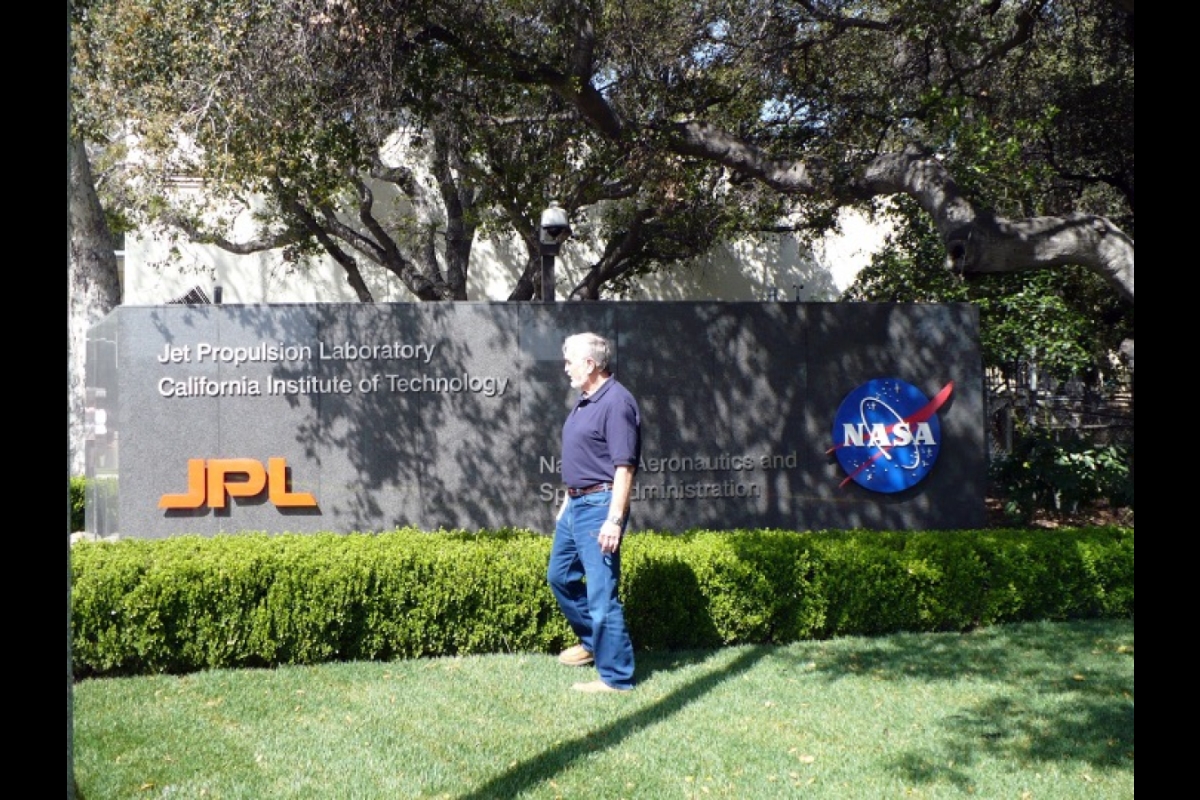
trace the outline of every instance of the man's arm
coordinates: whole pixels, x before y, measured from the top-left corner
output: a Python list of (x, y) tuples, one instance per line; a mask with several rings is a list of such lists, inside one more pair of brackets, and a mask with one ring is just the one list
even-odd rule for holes
[(615, 470), (608, 522), (614, 522), (619, 525), (623, 525), (628, 513), (635, 471), (634, 467), (630, 465), (618, 465)]
[(612, 497), (608, 516), (600, 531), (599, 538), (600, 549), (603, 554), (614, 553), (619, 547), (622, 537), (624, 522), (627, 516), (635, 468), (628, 465), (616, 466), (613, 482)]

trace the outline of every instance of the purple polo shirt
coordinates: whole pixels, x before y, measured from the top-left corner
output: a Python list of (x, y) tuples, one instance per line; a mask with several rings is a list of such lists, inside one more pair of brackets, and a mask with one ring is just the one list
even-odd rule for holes
[(617, 465), (630, 465), (636, 468), (640, 460), (640, 413), (635, 399), (630, 392), (612, 376), (590, 397), (581, 396), (565, 421), (562, 432), (562, 482), (570, 488), (581, 488), (612, 481)]

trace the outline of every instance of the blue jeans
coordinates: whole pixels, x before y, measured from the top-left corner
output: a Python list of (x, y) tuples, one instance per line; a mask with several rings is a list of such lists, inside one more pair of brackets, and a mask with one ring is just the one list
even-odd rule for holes
[(598, 492), (568, 499), (566, 508), (557, 523), (547, 573), (549, 585), (564, 615), (583, 647), (592, 653), (599, 676), (609, 686), (620, 689), (633, 688), (634, 657), (632, 643), (626, 626), (622, 603), (619, 597), (620, 549), (609, 555), (602, 554), (598, 540), (600, 529), (608, 516), (612, 492)]

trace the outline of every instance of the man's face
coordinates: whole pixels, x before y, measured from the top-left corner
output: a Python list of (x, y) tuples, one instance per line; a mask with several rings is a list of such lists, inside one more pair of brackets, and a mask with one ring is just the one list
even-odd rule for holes
[(580, 389), (585, 388), (594, 369), (594, 363), (583, 355), (578, 348), (569, 347), (564, 354), (564, 369), (570, 380), (571, 388)]

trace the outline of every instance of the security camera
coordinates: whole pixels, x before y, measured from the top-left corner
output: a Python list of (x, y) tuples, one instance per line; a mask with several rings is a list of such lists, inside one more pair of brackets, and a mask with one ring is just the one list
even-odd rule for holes
[(550, 207), (543, 211), (541, 218), (540, 235), (541, 245), (554, 246), (560, 245), (568, 239), (572, 232), (565, 212), (555, 201), (551, 201)]

